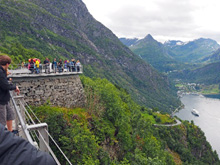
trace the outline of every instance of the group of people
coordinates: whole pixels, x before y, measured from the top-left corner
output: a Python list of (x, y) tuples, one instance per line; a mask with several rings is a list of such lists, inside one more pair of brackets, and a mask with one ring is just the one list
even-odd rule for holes
[[(28, 69), (32, 72), (30, 73), (34, 73), (34, 72), (38, 74), (44, 69), (45, 71), (45, 73), (49, 73), (54, 72), (54, 73), (59, 72), (59, 73), (64, 72), (80, 72), (81, 64), (79, 60), (75, 61), (75, 59), (67, 60), (63, 61), (61, 58), (58, 62), (55, 57), (53, 61), (54, 62), (49, 62), (51, 61), (47, 58), (44, 60), (43, 65), (41, 64), (39, 59), (35, 58), (36, 59), (29, 59)], [(23, 62), (22, 65), (23, 66), (24, 66)]]
[[(40, 151), (27, 141), (17, 136), (12, 133), (12, 122), (15, 118), (15, 114), (9, 103), (10, 99), (10, 95), (9, 91), (13, 91), (13, 90), (19, 95), (20, 91), (18, 87), (11, 82), (10, 83), (7, 77), (9, 73), (8, 68), (11, 63), (11, 59), (9, 56), (5, 55), (0, 55), (0, 164), (10, 165), (13, 164), (48, 164), (54, 165), (56, 164), (53, 158), (48, 154), (44, 152)], [(8, 129), (7, 131), (6, 127), (6, 124)]]
[[(52, 63), (52, 68), (55, 73), (57, 72), (57, 69), (59, 73), (64, 71), (73, 72), (77, 71), (78, 73), (80, 70), (81, 64), (79, 60), (75, 61), (75, 59), (73, 59), (69, 61), (70, 60), (65, 60), (63, 64), (63, 62), (61, 58), (57, 63), (56, 59), (55, 57)], [(49, 58), (45, 59), (48, 60), (48, 59)], [(44, 63), (45, 65), (45, 60)]]

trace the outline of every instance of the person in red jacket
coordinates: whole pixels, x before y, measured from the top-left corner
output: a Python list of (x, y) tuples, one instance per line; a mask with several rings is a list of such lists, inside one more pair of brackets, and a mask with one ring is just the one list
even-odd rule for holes
[(14, 112), (11, 107), (10, 109), (9, 103), (10, 99), (10, 95), (9, 91), (11, 90), (15, 90), (19, 95), (20, 90), (19, 90), (18, 86), (11, 84), (8, 83), (7, 76), (7, 71), (9, 66), (11, 62), (11, 58), (9, 56), (5, 55), (1, 55), (0, 58), (0, 123), (4, 125), (5, 126), (7, 122), (7, 125), (10, 131), (12, 131), (12, 120), (14, 120), (15, 116), (14, 117)]

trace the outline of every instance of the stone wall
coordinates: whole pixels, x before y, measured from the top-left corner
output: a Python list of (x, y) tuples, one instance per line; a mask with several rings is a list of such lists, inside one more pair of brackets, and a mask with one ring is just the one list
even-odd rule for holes
[(83, 88), (79, 75), (62, 75), (52, 76), (48, 75), (43, 77), (39, 76), (33, 77), (14, 77), (13, 79), (13, 83), (17, 83), (15, 84), (20, 87), (21, 95), (25, 95), (24, 96), (25, 101), (30, 105), (33, 105), (38, 106), (48, 102), (52, 105), (55, 106), (65, 107), (69, 108), (74, 107), (81, 107), (84, 105), (85, 101), (85, 97)]

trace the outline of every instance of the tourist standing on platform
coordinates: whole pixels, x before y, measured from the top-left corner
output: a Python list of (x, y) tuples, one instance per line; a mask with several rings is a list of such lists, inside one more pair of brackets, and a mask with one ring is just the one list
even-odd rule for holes
[(67, 72), (67, 60), (65, 60), (64, 63), (64, 68), (63, 72)]
[(30, 59), (29, 68), (29, 69), (33, 75), (35, 66), (33, 59)]
[(61, 58), (58, 63), (58, 70), (60, 74), (62, 71), (62, 64), (63, 66)]
[(52, 63), (52, 68), (54, 72), (55, 74), (57, 70), (57, 65), (56, 58), (54, 58), (54, 61)]
[(67, 60), (67, 72), (71, 72), (71, 64), (69, 60)]
[(75, 63), (76, 65), (75, 59), (72, 59), (71, 62), (72, 72), (75, 72)]
[(22, 60), (21, 67), (22, 68), (24, 68), (24, 64), (25, 64)]
[(18, 95), (20, 92), (18, 86), (11, 84), (8, 83), (7, 76), (7, 72), (8, 68), (11, 63), (11, 59), (10, 57), (6, 55), (2, 55), (1, 57), (0, 55), (0, 123), (5, 126), (7, 124), (9, 131), (12, 131), (12, 120), (16, 119), (15, 118), (14, 112), (10, 106), (9, 103), (10, 99), (10, 95), (9, 91), (11, 90), (15, 90), (15, 93), (16, 91)]
[(36, 73), (39, 74), (40, 72), (39, 73), (40, 63), (38, 59), (36, 59), (35, 65), (36, 69)]
[(78, 59), (76, 63), (77, 71), (78, 73), (80, 70), (81, 64), (79, 60)]
[(50, 62), (48, 58), (46, 58), (44, 62), (45, 68), (45, 73), (50, 73)]

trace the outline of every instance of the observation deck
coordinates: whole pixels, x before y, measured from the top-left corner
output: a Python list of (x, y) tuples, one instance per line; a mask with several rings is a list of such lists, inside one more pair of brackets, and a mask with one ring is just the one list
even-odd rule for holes
[(32, 78), (37, 77), (48, 77), (61, 76), (72, 75), (76, 75), (83, 74), (83, 67), (82, 65), (78, 66), (73, 66), (67, 67), (64, 65), (62, 65), (59, 69), (58, 66), (55, 70), (50, 64), (49, 66), (42, 64), (39, 68), (33, 67), (35, 68), (28, 68), (28, 66), (23, 66), (16, 64), (12, 64), (11, 66), (10, 64), (9, 73), (11, 73), (7, 76), (10, 78), (23, 78), (28, 77)]

